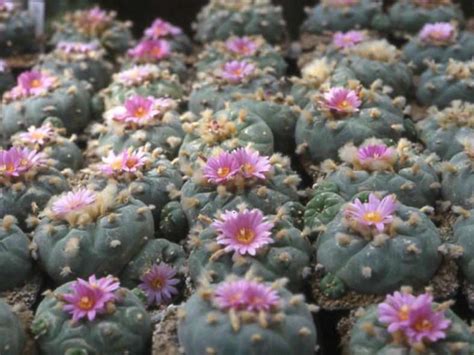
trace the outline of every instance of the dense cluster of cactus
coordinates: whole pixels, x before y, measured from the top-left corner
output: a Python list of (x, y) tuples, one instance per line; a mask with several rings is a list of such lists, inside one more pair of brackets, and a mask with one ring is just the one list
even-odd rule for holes
[(447, 0), (322, 0), (308, 10), (299, 41), (289, 44), (282, 8), (267, 0), (210, 0), (196, 18), (194, 44), (187, 32), (157, 15), (135, 41), (130, 23), (83, 0), (54, 5), (46, 26), (44, 54), (31, 56), (42, 38), (34, 39), (31, 15), (0, 1), (0, 75), (0, 354), (154, 354), (217, 355), (246, 354), (305, 355), (324, 354), (474, 354), (474, 331), (467, 325), (474, 300), (474, 35), (459, 6)]

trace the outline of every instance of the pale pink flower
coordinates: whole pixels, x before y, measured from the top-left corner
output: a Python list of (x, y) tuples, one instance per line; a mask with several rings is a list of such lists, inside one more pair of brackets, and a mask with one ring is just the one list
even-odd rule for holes
[(15, 6), (15, 5), (12, 1), (0, 0), (0, 12), (10, 12), (14, 10)]
[(156, 99), (153, 97), (146, 97), (135, 95), (125, 101), (124, 105), (112, 109), (106, 113), (106, 117), (109, 117), (115, 121), (134, 124), (140, 126), (145, 126), (162, 114), (169, 108), (173, 101), (166, 99)]
[(131, 151), (133, 150), (125, 150), (118, 154), (111, 151), (106, 157), (102, 158), (103, 164), (100, 165), (100, 170), (107, 175), (111, 176), (116, 175), (123, 173), (134, 173), (140, 170), (148, 160), (148, 158), (145, 152), (141, 150)]
[(41, 146), (48, 142), (54, 137), (55, 133), (54, 129), (49, 125), (45, 125), (38, 127), (32, 126), (28, 128), (27, 132), (22, 132), (18, 134), (19, 140), (24, 144), (31, 144), (35, 145), (37, 144)]
[(0, 154), (0, 175), (11, 176), (19, 176), (33, 168), (38, 167), (44, 166), (46, 163), (46, 157), (44, 153), (40, 153), (35, 150), (31, 150), (28, 148), (19, 148), (13, 147), (6, 151), (1, 149)]
[(388, 325), (387, 329), (391, 334), (405, 328), (407, 326), (412, 305), (416, 299), (416, 297), (407, 293), (402, 293), (397, 291), (392, 295), (387, 295), (383, 303), (378, 304), (378, 318), (380, 322)]
[(232, 61), (225, 63), (220, 73), (221, 78), (231, 83), (240, 83), (255, 73), (256, 66), (246, 61)]
[(158, 69), (156, 66), (149, 64), (143, 65), (136, 65), (131, 68), (118, 73), (115, 77), (115, 81), (124, 85), (129, 86), (139, 85), (154, 78), (158, 73)]
[(238, 163), (233, 155), (227, 152), (221, 152), (218, 156), (209, 158), (205, 167), (204, 168), (204, 175), (208, 180), (210, 182), (216, 184), (222, 184), (228, 182), (234, 178), (239, 172), (240, 167)]
[(84, 208), (91, 205), (95, 202), (97, 197), (96, 193), (85, 188), (82, 188), (76, 191), (71, 191), (64, 194), (60, 196), (57, 200), (53, 202), (51, 209), (54, 215), (58, 217), (61, 217), (71, 212), (75, 212), (79, 211)]
[(362, 103), (356, 91), (348, 89), (341, 87), (336, 87), (331, 89), (323, 95), (325, 105), (328, 109), (337, 113), (350, 113), (357, 112)]
[(59, 42), (56, 47), (56, 51), (57, 50), (64, 53), (71, 54), (89, 54), (98, 50), (100, 49), (96, 43), (69, 42), (63, 41), (64, 42)]
[(383, 232), (386, 225), (390, 224), (393, 220), (393, 215), (397, 208), (397, 204), (394, 196), (392, 195), (387, 196), (381, 200), (377, 198), (375, 194), (371, 193), (369, 195), (369, 201), (366, 203), (362, 203), (358, 198), (353, 203), (349, 203), (345, 210), (346, 216), (352, 219), (358, 224), (371, 227), (374, 226), (379, 232)]
[(159, 305), (165, 303), (169, 303), (178, 292), (177, 288), (175, 286), (179, 283), (179, 279), (174, 276), (176, 276), (176, 272), (174, 268), (164, 263), (160, 263), (159, 265), (154, 264), (149, 271), (146, 272), (141, 278), (142, 283), (138, 287), (144, 291), (147, 297), (149, 306), (154, 304)]
[(12, 89), (11, 91), (6, 93), (6, 96), (15, 99), (25, 98), (25, 97), (41, 95), (46, 93), (55, 87), (58, 81), (59, 80), (55, 77), (40, 71), (34, 71), (30, 71), (24, 72), (20, 74), (17, 80), (17, 86)]
[(177, 27), (166, 21), (158, 17), (149, 28), (145, 30), (145, 35), (147, 38), (158, 39), (170, 36), (176, 36), (182, 34), (182, 30), (178, 27)]
[(357, 44), (362, 42), (366, 39), (366, 35), (363, 31), (359, 31), (351, 30), (353, 31), (343, 32), (336, 32), (333, 36), (333, 40), (332, 42), (335, 47), (339, 49), (343, 49), (352, 47)]
[(84, 12), (83, 20), (91, 25), (102, 25), (102, 24), (110, 22), (113, 18), (112, 14), (96, 6), (96, 7), (93, 8), (88, 10)]
[(231, 153), (239, 164), (242, 176), (246, 178), (250, 178), (254, 177), (260, 179), (264, 179), (266, 178), (265, 174), (271, 170), (271, 166), (269, 158), (266, 156), (260, 156), (259, 152), (248, 148), (240, 148)]
[(248, 37), (235, 37), (227, 40), (226, 45), (227, 50), (235, 54), (242, 56), (253, 56), (257, 52), (258, 48), (258, 43), (250, 38)]
[(156, 40), (150, 39), (146, 39), (137, 44), (135, 47), (129, 50), (128, 54), (132, 57), (140, 61), (158, 61), (166, 58), (170, 56), (171, 52), (171, 47), (168, 41), (160, 39)]
[(358, 159), (361, 165), (364, 166), (369, 165), (375, 162), (380, 161), (385, 161), (389, 162), (389, 161), (393, 160), (395, 153), (396, 155), (396, 150), (383, 144), (370, 144), (372, 145), (367, 145), (359, 148), (357, 154)]
[(437, 22), (439, 23), (425, 24), (421, 30), (419, 34), (420, 39), (425, 42), (436, 44), (442, 44), (452, 42), (456, 33), (456, 29), (451, 23), (447, 22)]

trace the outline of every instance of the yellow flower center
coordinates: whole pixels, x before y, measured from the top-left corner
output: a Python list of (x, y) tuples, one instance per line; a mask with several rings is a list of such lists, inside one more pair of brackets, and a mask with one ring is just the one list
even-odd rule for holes
[(398, 313), (398, 315), (399, 319), (403, 321), (408, 320), (409, 316), (409, 312), (410, 310), (409, 306), (405, 305), (403, 305), (400, 309)]
[(236, 238), (239, 242), (245, 244), (249, 244), (254, 240), (255, 236), (255, 234), (253, 230), (246, 228), (241, 228), (237, 233)]
[(32, 81), (31, 82), (30, 84), (32, 88), (37, 88), (41, 86), (41, 81), (37, 79), (36, 79)]
[(94, 301), (90, 298), (86, 296), (83, 297), (82, 296), (77, 306), (83, 310), (88, 310), (92, 309), (94, 305)]
[(243, 169), (245, 173), (249, 174), (253, 174), (255, 172), (255, 168), (252, 164), (246, 163), (243, 165)]
[(429, 331), (433, 328), (433, 324), (429, 321), (425, 319), (423, 319), (415, 323), (414, 328), (418, 331), (420, 332)]
[(378, 223), (382, 222), (383, 218), (381, 214), (380, 213), (376, 211), (371, 211), (373, 212), (368, 212), (364, 214), (363, 219), (367, 222)]
[(346, 100), (343, 100), (343, 101), (339, 103), (339, 108), (343, 109), (344, 110), (352, 107), (350, 103)]
[(162, 55), (163, 53), (162, 49), (159, 47), (155, 47), (151, 50), (151, 54), (154, 56), (158, 56), (157, 57)]
[(151, 287), (156, 290), (158, 290), (162, 288), (163, 287), (163, 283), (161, 279), (157, 278), (155, 279), (151, 282)]
[(121, 159), (117, 159), (111, 163), (111, 168), (115, 170), (117, 170), (121, 169), (122, 165), (122, 161)]
[(217, 175), (221, 178), (223, 178), (229, 175), (230, 171), (230, 168), (228, 167), (222, 167), (217, 170)]
[(45, 138), (47, 136), (44, 133), (36, 131), (31, 133), (31, 137), (36, 140), (40, 140)]
[(134, 115), (139, 118), (143, 118), (145, 115), (147, 111), (146, 110), (144, 107), (139, 107), (135, 110)]

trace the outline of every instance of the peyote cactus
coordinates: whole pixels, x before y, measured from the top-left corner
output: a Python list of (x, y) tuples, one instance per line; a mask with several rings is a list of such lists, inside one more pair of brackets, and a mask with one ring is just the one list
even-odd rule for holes
[(198, 81), (194, 84), (189, 99), (189, 110), (197, 115), (207, 109), (215, 111), (223, 109), (228, 102), (236, 101), (245, 95), (259, 94), (264, 97), (274, 95), (283, 90), (283, 82), (275, 78), (273, 69), (269, 67), (261, 69), (251, 62), (244, 60), (240, 61), (232, 61), (224, 63), (221, 67), (217, 67), (215, 71), (210, 73), (202, 72), (198, 74)]
[(227, 275), (232, 274), (243, 276), (249, 271), (255, 276), (271, 282), (283, 277), (289, 280), (288, 288), (294, 291), (301, 291), (303, 284), (304, 272), (309, 266), (312, 250), (310, 243), (293, 224), (291, 218), (283, 212), (274, 216), (264, 216), (260, 210), (256, 209), (248, 210), (241, 209), (237, 211), (226, 211), (210, 225), (198, 226), (192, 231), (189, 243), (192, 251), (189, 258), (190, 275), (194, 283), (198, 284), (204, 277), (208, 282), (217, 283), (224, 281)]
[(16, 217), (22, 226), (29, 215), (37, 212), (42, 209), (53, 195), (60, 193), (69, 189), (66, 179), (55, 169), (50, 167), (51, 163), (46, 158), (44, 154), (25, 148), (21, 149), (17, 148), (11, 148), (8, 150), (0, 150), (0, 218), (10, 215)]
[[(462, 247), (462, 252), (457, 261), (461, 269), (463, 277), (469, 285), (474, 285), (474, 246), (472, 242), (472, 237), (474, 229), (474, 210), (465, 211), (467, 210), (461, 210), (461, 215), (457, 220), (453, 227), (453, 244)], [(471, 304), (474, 300), (470, 300)]]
[(458, 101), (453, 101), (452, 104), (443, 110), (440, 110), (435, 107), (431, 107), (423, 120), (417, 122), (416, 127), (417, 133), (419, 138), (429, 151), (436, 153), (442, 160), (448, 160), (458, 153), (462, 152), (464, 149), (462, 141), (474, 135), (474, 104)]
[(111, 80), (113, 65), (104, 58), (105, 52), (97, 43), (93, 43), (59, 42), (53, 52), (40, 58), (39, 64), (35, 67), (39, 70), (45, 70), (53, 72), (59, 76), (68, 71), (76, 79), (85, 81), (92, 85), (94, 91), (97, 91), (107, 86)]
[(162, 97), (168, 97), (177, 100), (181, 100), (184, 95), (184, 89), (176, 76), (171, 74), (167, 71), (162, 71), (158, 66), (148, 64), (146, 65), (139, 65), (122, 71), (114, 75), (112, 83), (105, 89), (99, 95), (105, 109), (108, 110), (123, 104), (125, 100), (135, 95)]
[(58, 285), (78, 277), (87, 277), (93, 274), (102, 275), (110, 273), (117, 275), (154, 235), (153, 217), (149, 207), (140, 201), (129, 197), (126, 193), (116, 193), (116, 186), (110, 185), (99, 193), (86, 189), (82, 189), (64, 194), (52, 199), (48, 206), (42, 214), (42, 218), (34, 231), (33, 238), (39, 262), (48, 274)]
[(216, 151), (223, 150), (229, 150), (241, 147), (250, 147), (263, 154), (269, 155), (273, 153), (274, 140), (272, 132), (270, 128), (261, 117), (249, 110), (230, 106), (229, 108), (215, 113), (208, 110), (201, 113), (201, 119), (183, 124), (183, 128), (187, 132), (179, 151), (179, 160), (181, 170), (189, 175), (193, 174), (192, 169), (204, 158), (211, 156)]
[(167, 40), (171, 47), (173, 51), (182, 53), (187, 54), (191, 54), (192, 50), (192, 45), (191, 41), (181, 28), (177, 27), (166, 21), (160, 18), (156, 18), (154, 21), (144, 32), (143, 39), (152, 39), (154, 40), (163, 39)]
[(447, 22), (456, 22), (460, 25), (464, 25), (464, 15), (459, 5), (450, 0), (397, 0), (393, 6), (389, 10), (388, 15), (381, 16), (375, 20), (374, 27), (380, 31), (389, 32), (401, 36), (405, 36), (408, 34), (416, 34), (426, 23)]
[[(33, 267), (33, 261), (30, 255), (29, 246), (30, 242), (27, 236), (18, 226), (14, 217), (6, 215), (0, 220), (0, 240), (2, 247), (0, 254), (0, 291), (5, 291), (24, 284), (31, 274)], [(5, 348), (0, 346), (0, 350)]]
[(271, 0), (236, 0), (232, 1), (224, 0), (211, 0), (209, 4), (203, 8), (197, 17), (197, 21), (194, 25), (196, 32), (196, 39), (200, 42), (204, 43), (216, 40), (225, 40), (232, 36), (261, 35), (271, 44), (283, 43), (287, 38), (286, 24), (283, 17), (283, 12), (281, 7), (272, 5)]
[(2, 120), (1, 124), (3, 136), (9, 138), (12, 134), (25, 129), (31, 125), (40, 126), (47, 117), (53, 116), (60, 119), (68, 133), (80, 132), (86, 126), (91, 118), (91, 98), (89, 90), (83, 82), (65, 76), (59, 77), (44, 71), (30, 71), (19, 75), (17, 86), (3, 95), (3, 105), (1, 109)]
[(462, 62), (450, 59), (448, 63), (442, 64), (430, 64), (428, 69), (424, 71), (420, 78), (416, 95), (418, 102), (425, 106), (436, 106), (439, 108), (444, 108), (450, 105), (452, 101), (459, 100), (469, 102), (474, 102), (474, 60)]
[(408, 207), (396, 201), (394, 195), (389, 195), (380, 201), (372, 192), (368, 198), (368, 202), (364, 203), (357, 199), (352, 203), (345, 205), (342, 209), (326, 227), (316, 242), (318, 263), (323, 267), (326, 275), (322, 280), (320, 286), (322, 292), (330, 297), (338, 298), (342, 295), (335, 290), (337, 282), (324, 282), (329, 277), (343, 284), (343, 288), (364, 294), (381, 294), (392, 291), (403, 285), (410, 285), (418, 287), (426, 285), (436, 273), (442, 261), (438, 248), (441, 244), (440, 235), (436, 227), (426, 215), (416, 208)]
[(467, 208), (474, 208), (474, 172), (473, 168), (474, 156), (474, 143), (471, 135), (470, 139), (466, 139), (461, 141), (464, 146), (464, 150), (456, 154), (448, 161), (441, 164), (440, 168), (442, 176), (442, 187), (441, 192), (443, 200), (449, 201), (454, 205), (458, 205)]
[(83, 161), (81, 149), (74, 143), (76, 137), (72, 136), (68, 139), (64, 136), (65, 130), (56, 126), (61, 126), (61, 121), (55, 118), (47, 118), (41, 127), (30, 126), (27, 131), (20, 132), (13, 136), (11, 140), (13, 146), (20, 147), (26, 147), (31, 149), (35, 149), (44, 153), (53, 160), (53, 164), (56, 169), (60, 171), (69, 168), (75, 171), (81, 168)]
[(120, 287), (118, 282), (110, 276), (97, 279), (93, 276), (86, 280), (79, 279), (66, 284), (49, 293), (39, 305), (31, 328), (37, 340), (38, 347), (43, 354), (57, 355), (68, 354), (127, 354), (146, 355), (152, 334), (151, 320), (142, 303), (130, 290)]
[(434, 303), (431, 295), (425, 293), (418, 296), (412, 295), (410, 289), (405, 288), (400, 292), (396, 292), (392, 295), (388, 295), (384, 301), (376, 306), (371, 306), (357, 313), (358, 318), (350, 333), (349, 350), (350, 354), (388, 354), (392, 353), (415, 354), (423, 353), (436, 355), (451, 354), (467, 355), (474, 353), (474, 338), (471, 330), (467, 324), (453, 312), (449, 308), (452, 303), (448, 302), (441, 304)]
[(289, 159), (276, 154), (270, 157), (261, 156), (255, 151), (248, 148), (240, 148), (231, 153), (221, 152), (218, 156), (209, 158), (205, 167), (194, 172), (194, 176), (183, 185), (181, 192), (181, 203), (191, 228), (196, 221), (199, 215), (213, 217), (217, 211), (232, 210), (243, 204), (248, 208), (258, 208), (265, 214), (275, 214), (282, 206), (289, 214), (299, 201), (297, 186), (301, 179), (290, 167)]
[(235, 36), (223, 41), (217, 41), (207, 44), (204, 49), (199, 55), (195, 66), (198, 72), (209, 72), (224, 65), (227, 62), (234, 60), (246, 60), (253, 63), (260, 69), (273, 68), (275, 76), (280, 77), (284, 75), (287, 68), (287, 64), (284, 59), (279, 48), (269, 45), (262, 36), (235, 37)]
[(131, 45), (133, 41), (133, 37), (130, 28), (132, 23), (117, 21), (115, 12), (108, 12), (97, 7), (86, 10), (79, 10), (67, 13), (58, 22), (54, 24), (54, 33), (50, 42), (54, 46), (61, 42), (88, 42), (98, 41), (106, 50), (108, 54), (113, 57), (124, 53)]
[(322, 95), (317, 95), (301, 114), (296, 125), (295, 137), (297, 146), (297, 153), (301, 154), (304, 163), (310, 171), (310, 164), (317, 164), (326, 159), (337, 159), (338, 151), (342, 146), (349, 142), (359, 145), (366, 139), (373, 137), (397, 140), (404, 130), (403, 108), (405, 104), (405, 100), (401, 98), (392, 99), (381, 93), (375, 85), (370, 89), (363, 89), (350, 83), (350, 88), (334, 87)]
[(463, 31), (459, 31), (455, 26), (450, 23), (436, 23), (432, 24), (427, 24), (421, 29), (420, 33), (404, 46), (403, 50), (406, 60), (412, 64), (415, 71), (420, 72), (424, 70), (428, 61), (433, 61), (437, 63), (446, 63), (451, 59), (462, 61), (471, 60), (474, 56), (474, 33)]
[(312, 8), (306, 10), (308, 17), (303, 24), (301, 28), (302, 33), (322, 34), (326, 32), (346, 31), (358, 28), (369, 28), (373, 26), (372, 22), (376, 16), (382, 14), (383, 1), (377, 0), (322, 0), (319, 4)]
[(99, 156), (104, 156), (111, 150), (118, 152), (130, 148), (138, 148), (146, 144), (152, 149), (160, 148), (170, 160), (176, 157), (184, 135), (179, 115), (175, 110), (177, 105), (174, 100), (165, 98), (145, 97), (136, 95), (125, 100), (124, 104), (111, 109), (104, 114), (105, 124), (95, 124), (91, 130), (99, 135), (97, 141), (91, 141), (89, 145), (89, 149), (91, 153)]
[(0, 96), (3, 96), (4, 93), (14, 87), (15, 83), (15, 81), (14, 77), (9, 68), (7, 64), (4, 60), (0, 60)]
[(179, 316), (178, 327), (179, 342), (187, 355), (199, 355), (207, 353), (222, 354), (243, 354), (306, 355), (314, 354), (316, 348), (317, 336), (311, 313), (302, 296), (293, 295), (285, 289), (277, 286), (244, 279), (223, 282), (216, 286), (203, 287), (186, 302)]
[(31, 54), (37, 52), (39, 49), (35, 34), (34, 20), (28, 12), (21, 11), (14, 2), (4, 0), (0, 0), (0, 57), (13, 57), (26, 54)]
[(12, 310), (4, 301), (0, 299), (0, 350), (2, 354), (9, 355), (20, 355), (24, 354), (24, 350), (26, 343), (26, 335), (22, 325), (19, 319)]

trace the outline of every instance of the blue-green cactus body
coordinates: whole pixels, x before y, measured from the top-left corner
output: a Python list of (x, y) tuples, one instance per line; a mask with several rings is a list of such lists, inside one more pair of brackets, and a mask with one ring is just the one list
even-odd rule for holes
[(15, 9), (11, 11), (4, 11), (0, 10), (0, 58), (7, 57), (12, 57), (27, 54), (36, 53), (39, 49), (38, 43), (36, 40), (34, 18), (27, 12)]
[(454, 205), (458, 205), (467, 208), (474, 208), (474, 173), (472, 155), (463, 151), (453, 156), (447, 163), (441, 165), (442, 183), (441, 193), (443, 200), (449, 201)]
[(26, 343), (26, 334), (20, 321), (10, 308), (4, 301), (0, 300), (0, 350), (2, 354), (9, 355), (20, 355), (24, 354), (24, 350)]
[(469, 284), (474, 284), (474, 245), (472, 236), (474, 231), (474, 211), (470, 210), (467, 215), (459, 217), (453, 227), (453, 243), (461, 247), (462, 249), (462, 255), (457, 260), (462, 272), (462, 275)]

